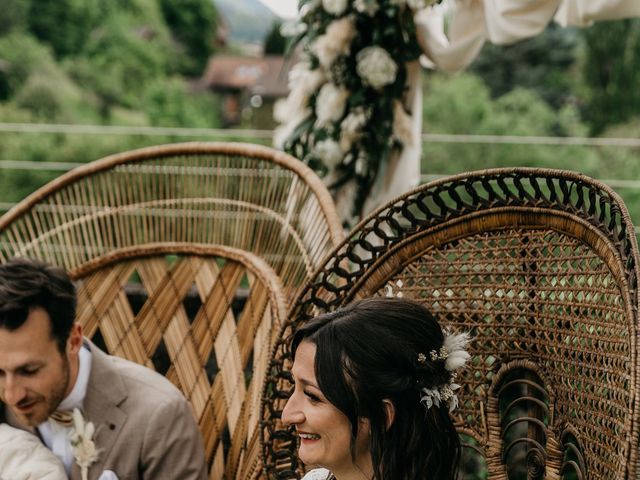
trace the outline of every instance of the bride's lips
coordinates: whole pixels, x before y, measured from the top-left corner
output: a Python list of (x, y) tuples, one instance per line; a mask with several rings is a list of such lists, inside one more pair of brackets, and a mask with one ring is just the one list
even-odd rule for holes
[(316, 434), (311, 433), (302, 431), (298, 431), (297, 433), (302, 443), (313, 442), (314, 442), (320, 439), (320, 436)]

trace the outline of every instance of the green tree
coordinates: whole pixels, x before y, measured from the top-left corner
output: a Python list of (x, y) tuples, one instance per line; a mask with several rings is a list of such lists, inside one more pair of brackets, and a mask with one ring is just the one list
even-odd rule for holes
[(219, 105), (216, 97), (209, 93), (188, 94), (184, 81), (179, 78), (160, 80), (149, 86), (144, 98), (144, 109), (152, 125), (172, 127), (213, 128), (220, 126), (217, 113), (219, 111)]
[(586, 118), (593, 134), (599, 134), (608, 126), (625, 121), (640, 111), (640, 30), (640, 20), (622, 20), (597, 23), (583, 32), (586, 43), (586, 55), (584, 67), (584, 79), (589, 91), (585, 113)]
[[(584, 136), (588, 129), (581, 121), (577, 109), (572, 106), (567, 106), (558, 111), (553, 110), (535, 91), (518, 88), (496, 99), (492, 99), (488, 88), (480, 78), (468, 73), (454, 76), (430, 75), (425, 88), (423, 107), (425, 131), (429, 133), (447, 133), (489, 135), (550, 136), (564, 135)], [(590, 173), (600, 165), (601, 159), (594, 150), (578, 146), (560, 147), (543, 145), (503, 144), (426, 143), (423, 147), (422, 172), (438, 174), (450, 174), (473, 170), (498, 167), (531, 166), (553, 168), (562, 168)]]
[(27, 19), (30, 8), (30, 0), (0, 0), (0, 12), (3, 12), (0, 16), (0, 36), (8, 33), (12, 31), (19, 31), (24, 29), (27, 25)]
[(108, 3), (97, 0), (31, 0), (28, 18), (30, 32), (42, 42), (50, 45), (57, 57), (63, 57), (77, 53), (82, 49), (90, 34), (104, 13), (101, 4)]
[(16, 31), (0, 37), (0, 101), (10, 99), (21, 87), (35, 70), (52, 68), (55, 62), (49, 49), (37, 41), (34, 37), (23, 32)]
[(569, 71), (576, 60), (579, 43), (579, 35), (576, 30), (564, 28), (552, 24), (538, 36), (511, 45), (499, 46), (487, 43), (469, 70), (482, 78), (489, 88), (493, 97), (498, 97), (518, 87), (530, 89), (534, 91), (549, 104), (556, 108), (566, 104), (572, 95), (572, 76)]
[(183, 74), (200, 75), (213, 51), (217, 25), (217, 14), (213, 2), (209, 0), (159, 0), (163, 16), (173, 36), (184, 48), (188, 57), (179, 67)]
[(287, 41), (285, 37), (281, 34), (280, 29), (282, 25), (282, 21), (275, 21), (271, 29), (267, 34), (264, 41), (264, 46), (263, 50), (265, 55), (284, 55), (286, 49)]
[(113, 14), (88, 41), (81, 57), (77, 58), (69, 67), (72, 77), (84, 88), (94, 93), (99, 100), (101, 116), (105, 120), (109, 119), (112, 107), (119, 106), (130, 108), (138, 108), (147, 86), (153, 81), (166, 75), (168, 67), (167, 53), (170, 49), (168, 40), (162, 35), (162, 26), (140, 26), (138, 18), (128, 14)]

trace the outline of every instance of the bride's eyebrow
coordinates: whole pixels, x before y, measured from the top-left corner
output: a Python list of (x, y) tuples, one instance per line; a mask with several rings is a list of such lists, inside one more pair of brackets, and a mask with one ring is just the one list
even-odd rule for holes
[(318, 385), (314, 383), (304, 379), (300, 379), (300, 384), (301, 382), (304, 386), (308, 386), (313, 387), (319, 390), (320, 390), (319, 386)]
[(313, 387), (319, 390), (320, 390), (319, 386), (315, 383), (310, 381), (307, 379), (303, 377), (297, 377), (293, 371), (292, 369), (291, 373), (294, 379), (297, 380), (306, 387), (307, 386)]

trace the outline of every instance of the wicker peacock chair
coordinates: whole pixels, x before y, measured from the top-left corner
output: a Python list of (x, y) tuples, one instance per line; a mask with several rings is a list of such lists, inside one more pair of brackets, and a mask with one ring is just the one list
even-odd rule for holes
[(83, 324), (86, 335), (110, 352), (148, 366), (166, 375), (187, 396), (204, 438), (211, 479), (246, 479), (261, 472), (259, 436), (260, 396), (272, 342), (282, 323), (289, 303), (322, 259), (342, 238), (342, 231), (329, 194), (315, 174), (295, 158), (265, 147), (222, 143), (189, 143), (146, 148), (104, 158), (76, 169), (43, 187), (0, 218), (0, 262), (17, 255), (37, 258), (66, 268), (78, 285), (78, 320)]
[(462, 383), (461, 406), (453, 415), (463, 442), (462, 479), (635, 479), (638, 442), (638, 362), (637, 358), (638, 252), (634, 230), (623, 202), (608, 187), (576, 173), (527, 169), (501, 169), (461, 175), (425, 185), (393, 201), (360, 223), (300, 294), (277, 341), (265, 388), (263, 442), (266, 469), (272, 478), (297, 478), (303, 469), (295, 457), (296, 439), (278, 420), (290, 389), (288, 342), (296, 327), (318, 313), (335, 309), (358, 298), (384, 294), (386, 285), (396, 289), (400, 280), (404, 296), (423, 302), (448, 328), (472, 332), (472, 360), (458, 383)]

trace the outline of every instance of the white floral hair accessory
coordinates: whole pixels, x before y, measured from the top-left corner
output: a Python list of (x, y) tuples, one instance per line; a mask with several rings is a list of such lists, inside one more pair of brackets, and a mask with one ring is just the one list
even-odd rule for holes
[(73, 412), (73, 430), (70, 436), (70, 441), (74, 457), (76, 464), (80, 467), (82, 480), (88, 480), (88, 468), (99, 459), (99, 452), (93, 439), (95, 431), (95, 427), (92, 422), (86, 421), (81, 411), (76, 407)]
[[(462, 387), (455, 382), (457, 375), (456, 370), (461, 369), (470, 358), (470, 355), (466, 349), (471, 337), (468, 333), (454, 334), (445, 329), (443, 346), (438, 350), (433, 350), (429, 352), (429, 358), (433, 361), (444, 361), (444, 367), (451, 374), (448, 383), (430, 388), (425, 387), (421, 389), (421, 394), (420, 400), (428, 410), (434, 405), (438, 407), (442, 404), (448, 404), (450, 413), (457, 408), (459, 404), (456, 391)], [(418, 353), (418, 363), (423, 364), (428, 360), (427, 356), (423, 353)]]

